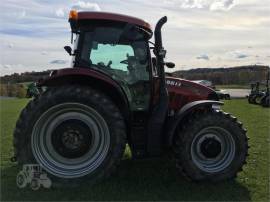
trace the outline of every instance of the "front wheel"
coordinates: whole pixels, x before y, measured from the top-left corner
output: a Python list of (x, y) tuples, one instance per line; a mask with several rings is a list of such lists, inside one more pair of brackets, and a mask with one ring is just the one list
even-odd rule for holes
[(44, 180), (43, 178), (41, 182), (43, 186), (43, 187), (48, 189), (49, 188), (51, 187), (52, 183), (50, 179), (46, 177)]
[(40, 183), (39, 179), (34, 178), (34, 180), (33, 178), (30, 184), (31, 189), (35, 191), (39, 189), (40, 187)]
[(177, 166), (180, 170), (180, 171), (193, 180), (198, 181), (208, 180), (211, 181), (218, 181), (232, 178), (236, 176), (237, 172), (241, 171), (246, 159), (248, 148), (246, 133), (242, 126), (243, 125), (230, 115), (219, 111), (213, 111), (200, 114), (196, 114), (188, 120), (179, 128), (179, 132), (176, 135), (176, 139), (174, 148), (176, 156)]

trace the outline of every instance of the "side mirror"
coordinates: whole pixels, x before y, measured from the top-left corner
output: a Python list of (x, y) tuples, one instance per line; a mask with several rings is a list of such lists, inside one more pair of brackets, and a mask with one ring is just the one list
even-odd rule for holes
[(166, 62), (165, 65), (169, 68), (174, 68), (175, 66), (176, 65), (172, 62)]
[(64, 46), (65, 51), (70, 55), (72, 55), (72, 48), (69, 46)]

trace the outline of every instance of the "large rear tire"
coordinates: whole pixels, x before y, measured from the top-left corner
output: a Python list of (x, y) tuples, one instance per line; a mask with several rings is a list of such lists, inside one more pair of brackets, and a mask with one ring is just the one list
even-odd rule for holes
[(26, 174), (22, 171), (20, 171), (17, 176), (16, 181), (17, 185), (19, 188), (23, 188), (26, 187), (27, 183), (27, 178)]
[(236, 118), (223, 112), (214, 110), (203, 113), (199, 113), (192, 116), (181, 125), (176, 135), (174, 148), (177, 166), (182, 173), (189, 178), (195, 181), (217, 181), (229, 179), (236, 177), (237, 173), (242, 170), (242, 166), (245, 164), (248, 151), (248, 145), (246, 131), (242, 128), (242, 124), (236, 120)]
[(39, 163), (53, 178), (58, 180), (63, 179), (80, 179), (86, 176), (93, 182), (101, 178), (109, 176), (118, 164), (119, 164), (125, 148), (126, 139), (125, 124), (122, 116), (119, 110), (116, 106), (107, 96), (100, 92), (89, 87), (73, 85), (75, 86), (63, 86), (56, 88), (51, 88), (37, 98), (29, 102), (27, 106), (23, 109), (17, 122), (14, 134), (14, 141), (15, 155), (19, 164)]

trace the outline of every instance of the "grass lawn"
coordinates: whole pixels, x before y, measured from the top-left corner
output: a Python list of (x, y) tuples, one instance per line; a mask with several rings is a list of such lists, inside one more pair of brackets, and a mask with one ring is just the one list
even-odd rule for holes
[(235, 100), (227, 101), (224, 110), (229, 112), (238, 117), (244, 124), (248, 130), (248, 134), (250, 138), (250, 149), (247, 164), (235, 180), (215, 184), (207, 183), (196, 183), (188, 181), (178, 174), (174, 166), (173, 162), (166, 158), (146, 160), (132, 160), (126, 157), (122, 162), (120, 167), (114, 175), (105, 181), (91, 187), (86, 183), (74, 188), (68, 186), (62, 187), (53, 187), (47, 190), (43, 188), (37, 191), (33, 191), (28, 187), (24, 189), (17, 188), (16, 183), (16, 175), (20, 169), (16, 164), (8, 161), (13, 154), (12, 141), (12, 134), (15, 123), (20, 111), (27, 103), (27, 99), (11, 99), (9, 100), (0, 100), (1, 104), (1, 192), (1, 201), (12, 200), (20, 201), (24, 200), (31, 201), (38, 200), (42, 201), (71, 200), (114, 200), (130, 200), (193, 201), (269, 201), (269, 150), (270, 136), (269, 131), (270, 109), (265, 109), (259, 106), (247, 104), (247, 100)]

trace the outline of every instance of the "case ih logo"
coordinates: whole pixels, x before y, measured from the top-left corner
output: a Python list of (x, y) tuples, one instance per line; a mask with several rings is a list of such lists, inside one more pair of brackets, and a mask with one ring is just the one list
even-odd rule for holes
[(179, 81), (170, 80), (166, 80), (166, 84), (168, 85), (181, 87), (179, 86), (181, 86), (181, 82)]

